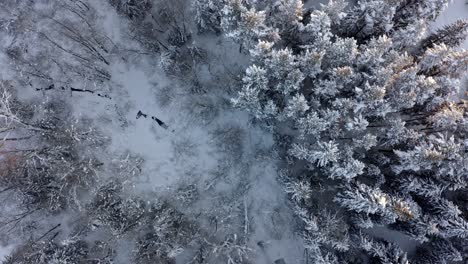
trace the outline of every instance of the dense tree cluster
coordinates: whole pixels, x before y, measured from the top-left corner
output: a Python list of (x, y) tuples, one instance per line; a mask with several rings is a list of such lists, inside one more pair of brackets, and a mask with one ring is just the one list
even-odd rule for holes
[[(465, 210), (457, 199), (452, 198), (454, 194), (466, 192), (468, 171), (467, 126), (467, 103), (463, 100), (462, 79), (468, 68), (468, 52), (458, 48), (467, 35), (467, 21), (458, 21), (429, 35), (412, 33), (423, 32), (441, 11), (447, 1), (359, 1), (357, 6), (345, 9), (343, 1), (332, 1), (318, 10), (306, 11), (296, 0), (280, 1), (280, 16), (272, 9), (262, 10), (247, 1), (228, 1), (223, 17), (231, 26), (225, 28), (227, 36), (249, 46), (253, 64), (248, 67), (242, 80), (242, 87), (233, 104), (249, 111), (257, 118), (277, 127), (278, 133), (289, 133), (293, 138), (289, 150), (295, 168), (301, 163), (305, 169), (300, 175), (292, 174), (287, 189), (297, 206), (298, 215), (304, 220), (307, 240), (314, 253), (316, 263), (335, 263), (339, 258), (331, 257), (328, 245), (338, 251), (349, 251), (358, 244), (345, 233), (336, 241), (336, 233), (331, 234), (319, 224), (329, 223), (332, 219), (321, 220), (324, 208), (317, 207), (313, 192), (324, 192), (322, 184), (330, 187), (334, 202), (345, 210), (349, 228), (370, 228), (376, 225), (383, 225), (403, 232), (412, 238), (444, 249), (447, 253), (458, 257), (459, 241), (467, 238), (468, 224)], [(406, 263), (387, 256), (397, 245), (388, 247), (369, 242), (359, 247), (384, 263)], [(459, 257), (448, 258), (426, 254), (426, 263), (441, 263), (438, 259), (462, 260)], [(323, 252), (323, 260), (318, 258), (320, 247)], [(346, 228), (331, 227), (343, 232)], [(284, 130), (285, 126), (292, 127), (292, 131)]]

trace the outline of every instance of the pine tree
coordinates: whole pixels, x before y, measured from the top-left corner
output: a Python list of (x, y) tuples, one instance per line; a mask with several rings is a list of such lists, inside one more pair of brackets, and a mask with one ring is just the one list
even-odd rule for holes
[(457, 20), (457, 21), (438, 30), (427, 37), (421, 41), (421, 48), (424, 50), (434, 47), (434, 46), (443, 44), (450, 47), (456, 47), (460, 46), (466, 38), (468, 33), (468, 21), (464, 20)]
[(378, 36), (384, 35), (390, 32), (393, 27), (393, 18), (396, 12), (397, 6), (391, 1), (372, 1), (367, 0), (363, 1), (359, 1), (355, 7), (342, 19), (339, 26), (340, 34), (341, 35), (354, 38), (362, 42)]
[(248, 48), (250, 48), (253, 43), (256, 39), (265, 39), (276, 40), (276, 35), (272, 28), (268, 27), (265, 23), (266, 16), (264, 11), (257, 11), (255, 7), (251, 6), (244, 0), (227, 0), (222, 12), (221, 22), (221, 26), (227, 37), (231, 38), (235, 41)]
[(461, 261), (462, 257), (460, 253), (453, 246), (450, 241), (439, 239), (427, 244), (424, 248), (420, 249), (417, 253), (419, 257), (416, 263), (421, 264), (425, 263), (444, 264)]
[(396, 244), (383, 241), (377, 241), (370, 238), (362, 234), (359, 234), (359, 246), (366, 252), (373, 257), (372, 263), (393, 264), (409, 264), (408, 258), (401, 248), (399, 248)]
[(397, 28), (406, 27), (414, 23), (418, 20), (422, 20), (427, 23), (435, 20), (443, 9), (448, 3), (448, 0), (397, 0), (397, 9), (393, 21)]

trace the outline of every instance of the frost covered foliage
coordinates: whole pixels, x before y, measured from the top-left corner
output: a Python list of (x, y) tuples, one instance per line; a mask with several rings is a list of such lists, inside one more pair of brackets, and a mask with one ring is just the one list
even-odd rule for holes
[(111, 42), (94, 22), (97, 16), (96, 12), (86, 2), (67, 0), (63, 1), (37, 1), (33, 3), (27, 3), (23, 1), (10, 1), (3, 3), (0, 9), (2, 16), (0, 23), (0, 31), (5, 40), (1, 45), (9, 61), (14, 64), (13, 71), (22, 77), (17, 80), (22, 81), (24, 85), (29, 85), (39, 90), (54, 89), (90, 89), (95, 90), (97, 85), (104, 85), (110, 80), (109, 65), (109, 57), (114, 47)]
[(20, 264), (35, 263), (39, 264), (58, 263), (81, 263), (86, 260), (88, 248), (86, 247), (86, 243), (82, 241), (64, 241), (59, 244), (51, 242), (43, 242), (35, 243), (31, 241), (18, 249), (10, 256), (5, 260), (4, 264)]
[[(60, 101), (46, 102), (36, 105), (31, 101), (31, 107), (21, 106), (14, 98), (7, 84), (3, 84), (1, 89), (4, 96), (1, 103), (3, 115), (2, 124), (5, 130), (18, 135), (17, 137), (11, 137), (10, 140), (34, 143), (28, 148), (20, 147), (12, 150), (7, 144), (2, 145), (5, 149), (3, 153), (7, 154), (7, 159), (11, 160), (8, 165), (8, 170), (4, 170), (0, 179), (0, 184), (9, 191), (15, 191), (20, 193), (20, 200), (26, 214), (31, 214), (39, 210), (45, 210), (51, 212), (56, 212), (67, 209), (72, 210), (80, 210), (82, 206), (80, 199), (81, 195), (92, 189), (93, 185), (96, 181), (96, 171), (102, 164), (92, 153), (96, 148), (105, 146), (107, 142), (106, 138), (90, 125), (89, 120), (75, 120), (67, 118), (70, 113), (66, 104)], [(37, 110), (42, 114), (33, 114)], [(19, 218), (10, 224), (18, 222)]]
[(211, 31), (216, 33), (220, 33), (221, 29), (221, 25), (222, 9), (224, 5), (224, 0), (193, 0), (192, 3), (192, 7), (195, 12), (195, 18), (198, 28), (200, 32), (207, 32)]
[(109, 0), (110, 4), (114, 6), (117, 10), (120, 13), (126, 16), (131, 19), (138, 20), (144, 19), (145, 16), (147, 11), (152, 8), (152, 1), (148, 0)]
[[(287, 190), (299, 208), (298, 213), (305, 222), (306, 230), (321, 229), (309, 218), (320, 210), (311, 201), (316, 192), (326, 192), (346, 212), (344, 216), (353, 228), (367, 228), (377, 225), (386, 225), (422, 242), (457, 241), (468, 237), (468, 223), (460, 201), (452, 198), (454, 193), (466, 192), (468, 177), (468, 145), (466, 139), (468, 131), (468, 105), (460, 96), (461, 81), (468, 68), (468, 52), (458, 47), (466, 37), (467, 30), (466, 21), (458, 21), (430, 35), (419, 34), (436, 18), (446, 4), (443, 0), (423, 1), (379, 1), (375, 0), (359, 1), (356, 6), (346, 9), (343, 1), (332, 1), (318, 10), (306, 11), (294, 1), (279, 1), (282, 6), (277, 12), (255, 9), (255, 5), (240, 1), (229, 1), (225, 9), (225, 34), (243, 43), (254, 43), (249, 50), (253, 62), (245, 72), (239, 93), (232, 101), (234, 105), (250, 112), (256, 118), (277, 126), (278, 133), (290, 133), (294, 139), (288, 149), (295, 165), (306, 164), (303, 174), (288, 185)], [(347, 250), (357, 243), (340, 245), (330, 252), (326, 246), (333, 240), (326, 234), (318, 237), (307, 236), (316, 250), (323, 250), (323, 260), (316, 259), (315, 263), (333, 263), (334, 251)], [(378, 256), (395, 247), (381, 246), (378, 254), (363, 247), (368, 254)], [(443, 245), (444, 249), (455, 251), (460, 245), (450, 247)], [(380, 263), (399, 263), (395, 260), (384, 260)], [(431, 263), (442, 263), (434, 256)], [(318, 182), (326, 186), (310, 187)], [(276, 24), (277, 19), (281, 19), (281, 26)], [(276, 38), (272, 38), (271, 32), (277, 33)]]

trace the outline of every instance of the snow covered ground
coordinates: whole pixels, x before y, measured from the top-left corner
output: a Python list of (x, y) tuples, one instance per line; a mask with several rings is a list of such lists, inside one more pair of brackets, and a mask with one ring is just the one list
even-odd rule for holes
[(0, 244), (0, 261), (4, 260), (4, 258), (8, 256), (14, 248), (14, 245), (2, 246)]

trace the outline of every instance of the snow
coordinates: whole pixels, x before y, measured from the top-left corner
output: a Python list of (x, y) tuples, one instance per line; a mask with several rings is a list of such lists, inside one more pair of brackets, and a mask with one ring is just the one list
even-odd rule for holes
[[(211, 210), (218, 210), (219, 204), (223, 204), (222, 195), (240, 190), (241, 194), (223, 206), (232, 207), (239, 204), (247, 208), (247, 214), (241, 211), (241, 218), (246, 217), (248, 221), (246, 232), (248, 244), (255, 252), (254, 263), (269, 264), (283, 257), (287, 263), (297, 263), (303, 257), (303, 243), (291, 225), (294, 220), (293, 214), (289, 207), (282, 187), (277, 180), (278, 176), (272, 134), (253, 127), (247, 114), (235, 110), (227, 104), (214, 110), (212, 120), (201, 120), (192, 105), (194, 97), (186, 85), (167, 78), (157, 66), (157, 57), (143, 56), (136, 60), (125, 60), (115, 55), (111, 64), (111, 72), (112, 78), (110, 88), (103, 88), (101, 92), (111, 96), (111, 100), (87, 94), (73, 94), (69, 99), (73, 104), (75, 117), (90, 117), (104, 134), (110, 136), (111, 144), (107, 152), (112, 154), (114, 158), (131, 153), (142, 157), (144, 161), (139, 178), (134, 181), (135, 192), (145, 192), (175, 189), (179, 186), (188, 183), (195, 184), (201, 195), (191, 208), (180, 208), (194, 216), (200, 213), (209, 215)], [(247, 62), (245, 57), (239, 55), (237, 46), (231, 42), (216, 43), (208, 38), (196, 37), (196, 42), (210, 52), (211, 60), (208, 64), (214, 67), (199, 78), (207, 89), (215, 89), (215, 95), (197, 98), (201, 100), (224, 102), (228, 96), (224, 90), (228, 85), (217, 80), (215, 74), (210, 77), (210, 72), (224, 69), (220, 64), (229, 63), (240, 68)], [(118, 15), (99, 1), (94, 1), (100, 16), (100, 24), (110, 38), (117, 44), (130, 48), (138, 47), (133, 43), (128, 43), (124, 32), (127, 26)], [(455, 0), (437, 21), (436, 25), (443, 25), (452, 22), (458, 18), (468, 18), (468, 6), (461, 0)], [(225, 138), (216, 138), (218, 128), (228, 133), (237, 129), (243, 136), (240, 142), (227, 142)], [(391, 238), (410, 251), (416, 246), (416, 242), (408, 241), (392, 230)], [(136, 118), (138, 111), (159, 118), (169, 126), (165, 129), (149, 118)], [(374, 229), (368, 231), (376, 236), (389, 237), (390, 230)], [(0, 260), (12, 250), (13, 245), (5, 247), (0, 246)], [(238, 147), (241, 151), (239, 159), (231, 159), (229, 151), (235, 151)], [(219, 229), (226, 232), (237, 230), (226, 226)], [(160, 95), (169, 91), (171, 96), (167, 99)], [(316, 5), (317, 1), (309, 0), (307, 5)], [(216, 174), (221, 170), (224, 176), (220, 177)], [(263, 248), (258, 246), (259, 241), (265, 244)], [(180, 263), (185, 263), (181, 257)]]
[(7, 246), (4, 246), (0, 245), (0, 262), (5, 260), (6, 257), (13, 251), (14, 247), (15, 246), (11, 244)]
[[(220, 83), (218, 74), (226, 69), (226, 64), (230, 69), (243, 68), (248, 61), (238, 50), (238, 45), (228, 41), (216, 42), (208, 38), (196, 36), (195, 41), (210, 52), (208, 66), (201, 67), (199, 79), (205, 89), (212, 89), (209, 95), (194, 95), (187, 85), (168, 78), (157, 65), (158, 58), (150, 56), (141, 56), (134, 60), (115, 55), (111, 64), (112, 81), (108, 88), (103, 86), (99, 91), (113, 98), (109, 99), (81, 93), (64, 93), (72, 103), (75, 116), (91, 118), (102, 132), (112, 140), (108, 152), (116, 159), (129, 153), (143, 158), (140, 176), (133, 180), (134, 193), (149, 193), (153, 191), (169, 194), (181, 186), (194, 183), (201, 194), (192, 206), (178, 208), (188, 215), (195, 216), (201, 214), (196, 220), (202, 223), (215, 212), (231, 212), (233, 216), (229, 216), (214, 235), (221, 238), (230, 233), (236, 232), (240, 236), (247, 236), (248, 245), (254, 252), (255, 263), (268, 264), (283, 257), (287, 263), (296, 263), (303, 255), (302, 241), (294, 232), (290, 224), (294, 220), (293, 213), (288, 207), (284, 192), (278, 182), (272, 135), (251, 125), (248, 114), (235, 110), (228, 102), (228, 83)], [(129, 49), (138, 49), (137, 45), (128, 41), (124, 33), (127, 27), (121, 18), (103, 4), (96, 2), (102, 27), (106, 33), (116, 44)], [(193, 108), (198, 102), (217, 102), (206, 120)], [(149, 118), (136, 118), (138, 111), (158, 118), (169, 126), (165, 129)], [(248, 227), (238, 225), (244, 219), (248, 219)], [(241, 134), (240, 141), (234, 141), (237, 130)], [(238, 213), (234, 208), (239, 205), (244, 208)], [(264, 248), (258, 247), (258, 242), (264, 243)], [(185, 263), (182, 256), (178, 262)], [(228, 202), (225, 196), (232, 196)]]

